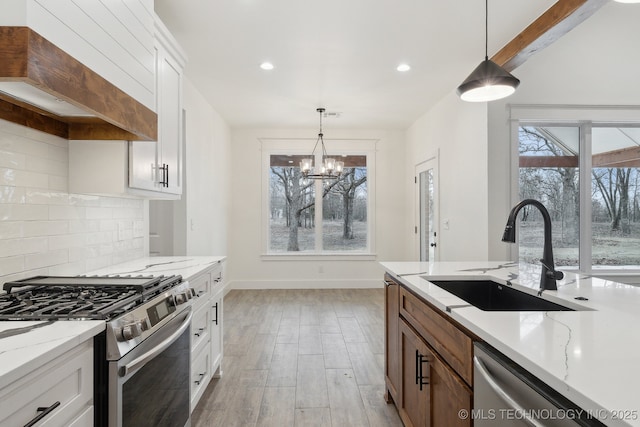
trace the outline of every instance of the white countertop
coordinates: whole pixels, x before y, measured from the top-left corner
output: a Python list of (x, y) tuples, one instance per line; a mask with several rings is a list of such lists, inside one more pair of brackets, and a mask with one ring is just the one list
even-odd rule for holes
[[(640, 287), (622, 284), (606, 280), (565, 272), (565, 279), (558, 281), (558, 291), (544, 291), (541, 297), (573, 308), (584, 307), (583, 311), (513, 312), (483, 311), (432, 284), (428, 280), (449, 280), (463, 277), (469, 279), (491, 279), (506, 284), (508, 280), (513, 287), (535, 295), (539, 289), (540, 266), (522, 265), (506, 262), (440, 262), (434, 263), (404, 262), (381, 263), (385, 270), (417, 294), (444, 311), (458, 322), (585, 410), (591, 410), (593, 415), (606, 425), (617, 426), (640, 426), (640, 399), (637, 394), (637, 388), (640, 383)], [(575, 300), (578, 296), (588, 298), (588, 302)]]
[[(23, 328), (36, 327), (12, 336), (0, 337), (0, 386), (7, 385), (86, 340), (91, 338), (105, 329), (105, 322), (97, 320), (70, 320), (49, 323), (34, 321), (0, 321), (0, 336), (4, 335), (5, 331)], [(220, 263), (227, 257), (217, 256), (146, 257), (87, 273), (89, 275), (181, 275), (185, 280), (195, 276), (212, 265)]]
[(89, 275), (181, 275), (186, 281), (203, 270), (212, 265), (220, 263), (227, 258), (224, 256), (169, 256), (165, 257), (145, 257), (90, 272)]
[(88, 321), (74, 320), (70, 321), (60, 321), (51, 323), (34, 321), (0, 321), (0, 334), (20, 328), (34, 328), (12, 336), (8, 336), (0, 339), (0, 384), (4, 386), (9, 384), (51, 360), (63, 354), (76, 346), (98, 334), (105, 329), (105, 322), (93, 320)]

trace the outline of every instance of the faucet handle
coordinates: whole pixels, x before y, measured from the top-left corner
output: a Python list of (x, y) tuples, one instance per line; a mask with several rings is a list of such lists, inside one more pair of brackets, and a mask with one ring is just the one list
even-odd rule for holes
[(546, 273), (552, 278), (558, 280), (560, 280), (564, 278), (564, 273), (560, 271), (556, 270), (550, 270)]
[(551, 279), (560, 280), (564, 278), (564, 273), (560, 271), (556, 270), (552, 268), (546, 263), (541, 259), (540, 261), (542, 265), (546, 268), (546, 276)]

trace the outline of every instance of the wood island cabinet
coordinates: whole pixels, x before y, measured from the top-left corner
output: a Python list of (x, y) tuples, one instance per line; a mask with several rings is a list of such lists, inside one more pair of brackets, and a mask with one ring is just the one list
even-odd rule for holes
[(399, 333), (399, 285), (395, 282), (387, 275), (384, 280), (386, 292), (385, 295), (385, 321), (386, 325), (385, 332), (385, 374), (387, 387), (385, 395), (385, 399), (388, 403), (392, 401), (397, 401), (398, 397), (398, 390), (400, 383), (400, 368)]
[(386, 275), (385, 349), (386, 367), (386, 399), (395, 403), (404, 425), (408, 427), (471, 426), (473, 422), (468, 418), (459, 417), (460, 410), (466, 410), (467, 414), (471, 413), (473, 398), (473, 372), (472, 365), (474, 336), (430, 304), (415, 295), (388, 275)]

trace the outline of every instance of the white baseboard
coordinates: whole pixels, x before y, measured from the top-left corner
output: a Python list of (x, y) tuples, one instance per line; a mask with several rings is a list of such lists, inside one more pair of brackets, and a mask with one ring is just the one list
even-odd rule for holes
[(232, 289), (348, 289), (379, 288), (383, 287), (383, 283), (382, 279), (364, 279), (360, 280), (254, 280), (240, 280), (228, 282), (226, 286), (226, 292)]

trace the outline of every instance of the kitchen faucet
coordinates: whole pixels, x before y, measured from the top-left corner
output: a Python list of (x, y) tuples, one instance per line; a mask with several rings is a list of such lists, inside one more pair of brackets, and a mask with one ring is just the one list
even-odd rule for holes
[(557, 290), (556, 280), (562, 279), (565, 275), (560, 271), (556, 271), (554, 265), (551, 237), (552, 237), (552, 228), (550, 216), (547, 210), (541, 202), (533, 199), (525, 199), (514, 206), (509, 215), (502, 239), (503, 242), (515, 243), (516, 217), (520, 210), (527, 205), (532, 205), (538, 208), (543, 216), (544, 224), (544, 239), (543, 256), (541, 260), (542, 268), (538, 296), (540, 296), (544, 290)]

